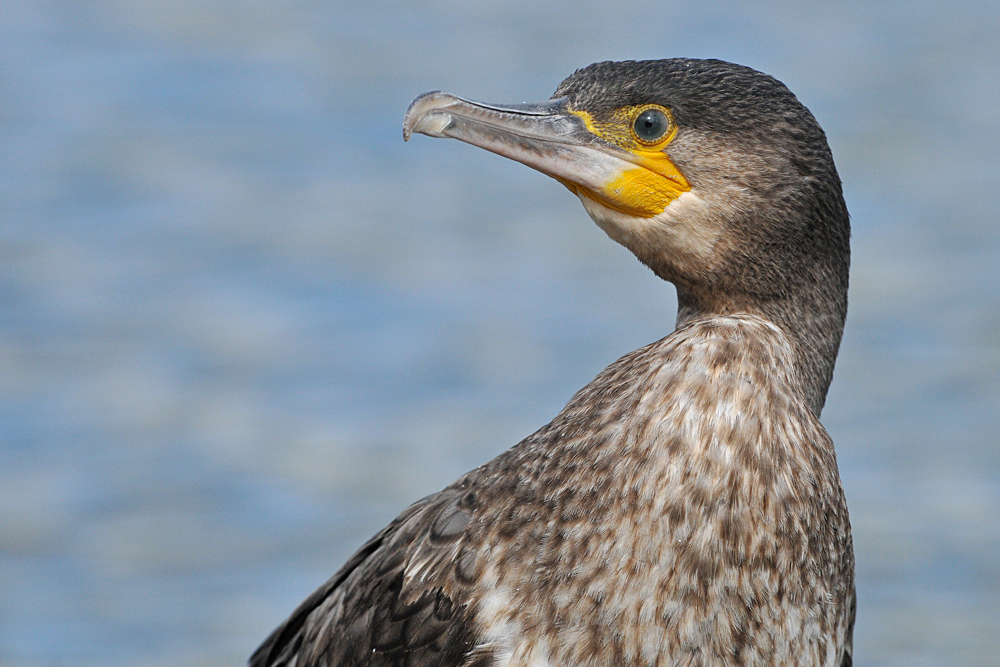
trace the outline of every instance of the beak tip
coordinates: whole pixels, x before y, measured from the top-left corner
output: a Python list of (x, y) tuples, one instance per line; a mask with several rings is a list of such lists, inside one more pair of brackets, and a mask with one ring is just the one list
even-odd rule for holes
[(403, 130), (404, 141), (408, 141), (414, 132), (426, 134), (430, 136), (440, 137), (444, 136), (442, 132), (450, 122), (450, 118), (443, 109), (453, 103), (460, 100), (454, 96), (440, 91), (432, 91), (416, 97), (408, 108), (404, 115)]

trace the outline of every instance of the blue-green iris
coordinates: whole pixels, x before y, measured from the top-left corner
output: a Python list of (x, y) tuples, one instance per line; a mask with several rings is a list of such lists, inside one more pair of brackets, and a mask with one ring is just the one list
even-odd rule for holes
[(669, 121), (666, 115), (658, 109), (651, 108), (642, 112), (636, 119), (634, 123), (634, 129), (637, 136), (643, 142), (653, 143), (663, 138), (669, 129)]

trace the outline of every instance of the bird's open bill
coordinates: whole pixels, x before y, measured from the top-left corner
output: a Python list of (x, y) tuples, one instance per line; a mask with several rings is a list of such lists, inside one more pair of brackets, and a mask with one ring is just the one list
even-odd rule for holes
[(651, 217), (657, 215), (690, 186), (663, 151), (670, 138), (665, 124), (662, 144), (649, 147), (607, 140), (599, 135), (588, 114), (571, 108), (566, 97), (533, 104), (497, 105), (473, 102), (436, 90), (420, 96), (413, 101), (405, 115), (403, 129), (405, 141), (415, 132), (434, 137), (454, 138), (520, 162), (558, 180), (578, 196), (587, 197), (615, 210), (638, 217)]

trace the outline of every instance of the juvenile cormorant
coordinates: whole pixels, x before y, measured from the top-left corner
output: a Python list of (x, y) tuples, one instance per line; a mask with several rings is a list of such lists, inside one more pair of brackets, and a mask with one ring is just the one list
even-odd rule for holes
[(573, 397), (553, 421), (492, 461), (411, 506), (367, 543), (264, 642), (250, 660), (251, 666), (574, 667), (781, 665), (842, 667), (851, 664), (855, 603), (852, 540), (832, 442), (818, 420), (832, 375), (845, 317), (849, 259), (849, 221), (839, 178), (823, 132), (810, 112), (778, 80), (751, 69), (715, 60), (603, 62), (576, 71), (543, 104), (486, 105), (434, 91), (417, 98), (406, 113), (403, 132), (458, 139), (529, 165), (568, 186), (602, 230), (678, 290), (679, 310), (675, 332), (616, 361)]

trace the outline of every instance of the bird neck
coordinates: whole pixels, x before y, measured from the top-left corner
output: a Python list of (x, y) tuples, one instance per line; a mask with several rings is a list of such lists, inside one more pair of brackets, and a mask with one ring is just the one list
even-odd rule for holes
[(846, 273), (843, 277), (843, 289), (832, 291), (821, 289), (818, 284), (815, 290), (792, 290), (786, 298), (757, 301), (749, 299), (711, 298), (700, 297), (678, 286), (678, 304), (677, 327), (696, 320), (742, 313), (758, 315), (773, 323), (787, 336), (794, 350), (795, 360), (795, 380), (804, 402), (816, 416), (820, 416), (832, 378), (846, 317), (847, 304)]

